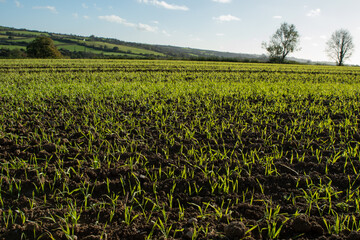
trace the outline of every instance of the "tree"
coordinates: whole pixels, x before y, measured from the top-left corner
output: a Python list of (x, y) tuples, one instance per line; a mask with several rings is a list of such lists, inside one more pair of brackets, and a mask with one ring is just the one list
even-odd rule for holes
[(51, 38), (43, 36), (39, 36), (41, 37), (38, 37), (29, 44), (26, 51), (28, 56), (30, 57), (37, 58), (61, 58), (62, 56), (60, 52), (58, 51)]
[(24, 50), (22, 49), (15, 49), (11, 50), (9, 49), (5, 49), (1, 48), (0, 51), (0, 58), (25, 58), (26, 56), (26, 54)]
[(331, 36), (327, 43), (327, 47), (326, 52), (327, 52), (329, 57), (336, 61), (337, 66), (341, 66), (344, 64), (344, 60), (349, 59), (351, 56), (354, 50), (354, 45), (352, 41), (352, 37), (349, 31), (344, 29), (340, 29), (340, 30), (335, 31)]
[(282, 23), (280, 27), (271, 38), (269, 42), (270, 43), (263, 42), (262, 45), (268, 52), (270, 56), (270, 60), (273, 61), (284, 62), (285, 59), (288, 54), (295, 51), (300, 50), (298, 47), (299, 43), (299, 34), (294, 25), (292, 24), (290, 25), (286, 23)]

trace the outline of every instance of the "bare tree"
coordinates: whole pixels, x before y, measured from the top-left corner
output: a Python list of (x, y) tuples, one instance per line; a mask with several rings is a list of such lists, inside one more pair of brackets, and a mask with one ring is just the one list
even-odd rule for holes
[(341, 66), (344, 64), (344, 60), (349, 59), (351, 56), (354, 50), (354, 45), (352, 41), (352, 37), (349, 31), (344, 29), (341, 29), (334, 32), (329, 40), (328, 39), (326, 52), (327, 52), (329, 57), (336, 61), (337, 66)]
[(295, 27), (295, 25), (291, 24), (283, 23), (280, 27), (276, 32), (271, 38), (269, 42), (270, 43), (263, 42), (262, 45), (268, 52), (270, 56), (270, 60), (276, 60), (280, 62), (284, 62), (285, 59), (288, 54), (295, 51), (299, 50), (298, 46), (299, 44), (299, 34)]

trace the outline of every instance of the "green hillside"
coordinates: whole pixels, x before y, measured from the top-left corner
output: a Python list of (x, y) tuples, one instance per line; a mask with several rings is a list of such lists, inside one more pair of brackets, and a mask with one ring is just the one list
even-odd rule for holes
[(93, 36), (89, 37), (70, 35), (41, 32), (22, 29), (17, 29), (5, 27), (0, 27), (0, 49), (4, 49), (15, 50), (13, 49), (25, 50), (27, 45), (38, 36), (48, 36), (53, 40), (57, 48), (61, 51), (63, 55), (75, 58), (79, 57), (80, 58), (110, 57), (117, 58), (157, 58), (166, 57), (163, 53), (142, 48), (130, 46), (120, 42), (116, 42), (112, 39), (100, 38)]
[(138, 43), (127, 42), (115, 39), (92, 36), (82, 36), (43, 32), (31, 30), (10, 28), (0, 26), (0, 57), (25, 57), (26, 46), (38, 36), (46, 36), (51, 38), (54, 42), (56, 46), (65, 57), (74, 58), (123, 58), (146, 59), (169, 59), (224, 60), (228, 60), (267, 61), (264, 55), (240, 54), (196, 49), (170, 46), (144, 44)]

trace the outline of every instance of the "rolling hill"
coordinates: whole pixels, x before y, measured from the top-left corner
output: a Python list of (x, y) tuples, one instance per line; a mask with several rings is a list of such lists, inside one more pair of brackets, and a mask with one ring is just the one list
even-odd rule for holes
[(6, 53), (14, 52), (21, 56), (28, 44), (38, 36), (42, 35), (50, 37), (63, 55), (72, 58), (124, 58), (147, 59), (182, 59), (215, 60), (266, 61), (266, 56), (262, 55), (244, 54), (223, 52), (197, 49), (171, 46), (145, 44), (139, 43), (127, 42), (115, 39), (92, 36), (82, 36), (44, 32), (32, 30), (11, 28), (9, 27), (0, 26), (0, 57), (6, 57)]

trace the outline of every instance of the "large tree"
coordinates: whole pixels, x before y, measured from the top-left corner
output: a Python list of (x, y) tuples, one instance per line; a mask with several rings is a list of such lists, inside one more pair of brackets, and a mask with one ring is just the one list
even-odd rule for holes
[(284, 61), (288, 54), (297, 50), (299, 50), (298, 46), (299, 44), (299, 34), (294, 25), (292, 24), (282, 23), (280, 27), (271, 38), (269, 42), (268, 43), (264, 42), (262, 44), (263, 48), (265, 48), (268, 52), (270, 56), (270, 60), (274, 61), (284, 62)]
[(43, 36), (39, 36), (41, 37), (38, 37), (30, 43), (29, 44), (26, 51), (28, 56), (30, 57), (37, 58), (59, 58), (63, 55), (58, 51), (51, 38)]
[(329, 57), (336, 61), (336, 65), (341, 66), (344, 64), (344, 60), (349, 59), (351, 56), (354, 50), (354, 45), (352, 39), (352, 37), (349, 31), (344, 29), (340, 29), (340, 30), (335, 31), (331, 36), (327, 43), (327, 47), (326, 52), (327, 52)]

